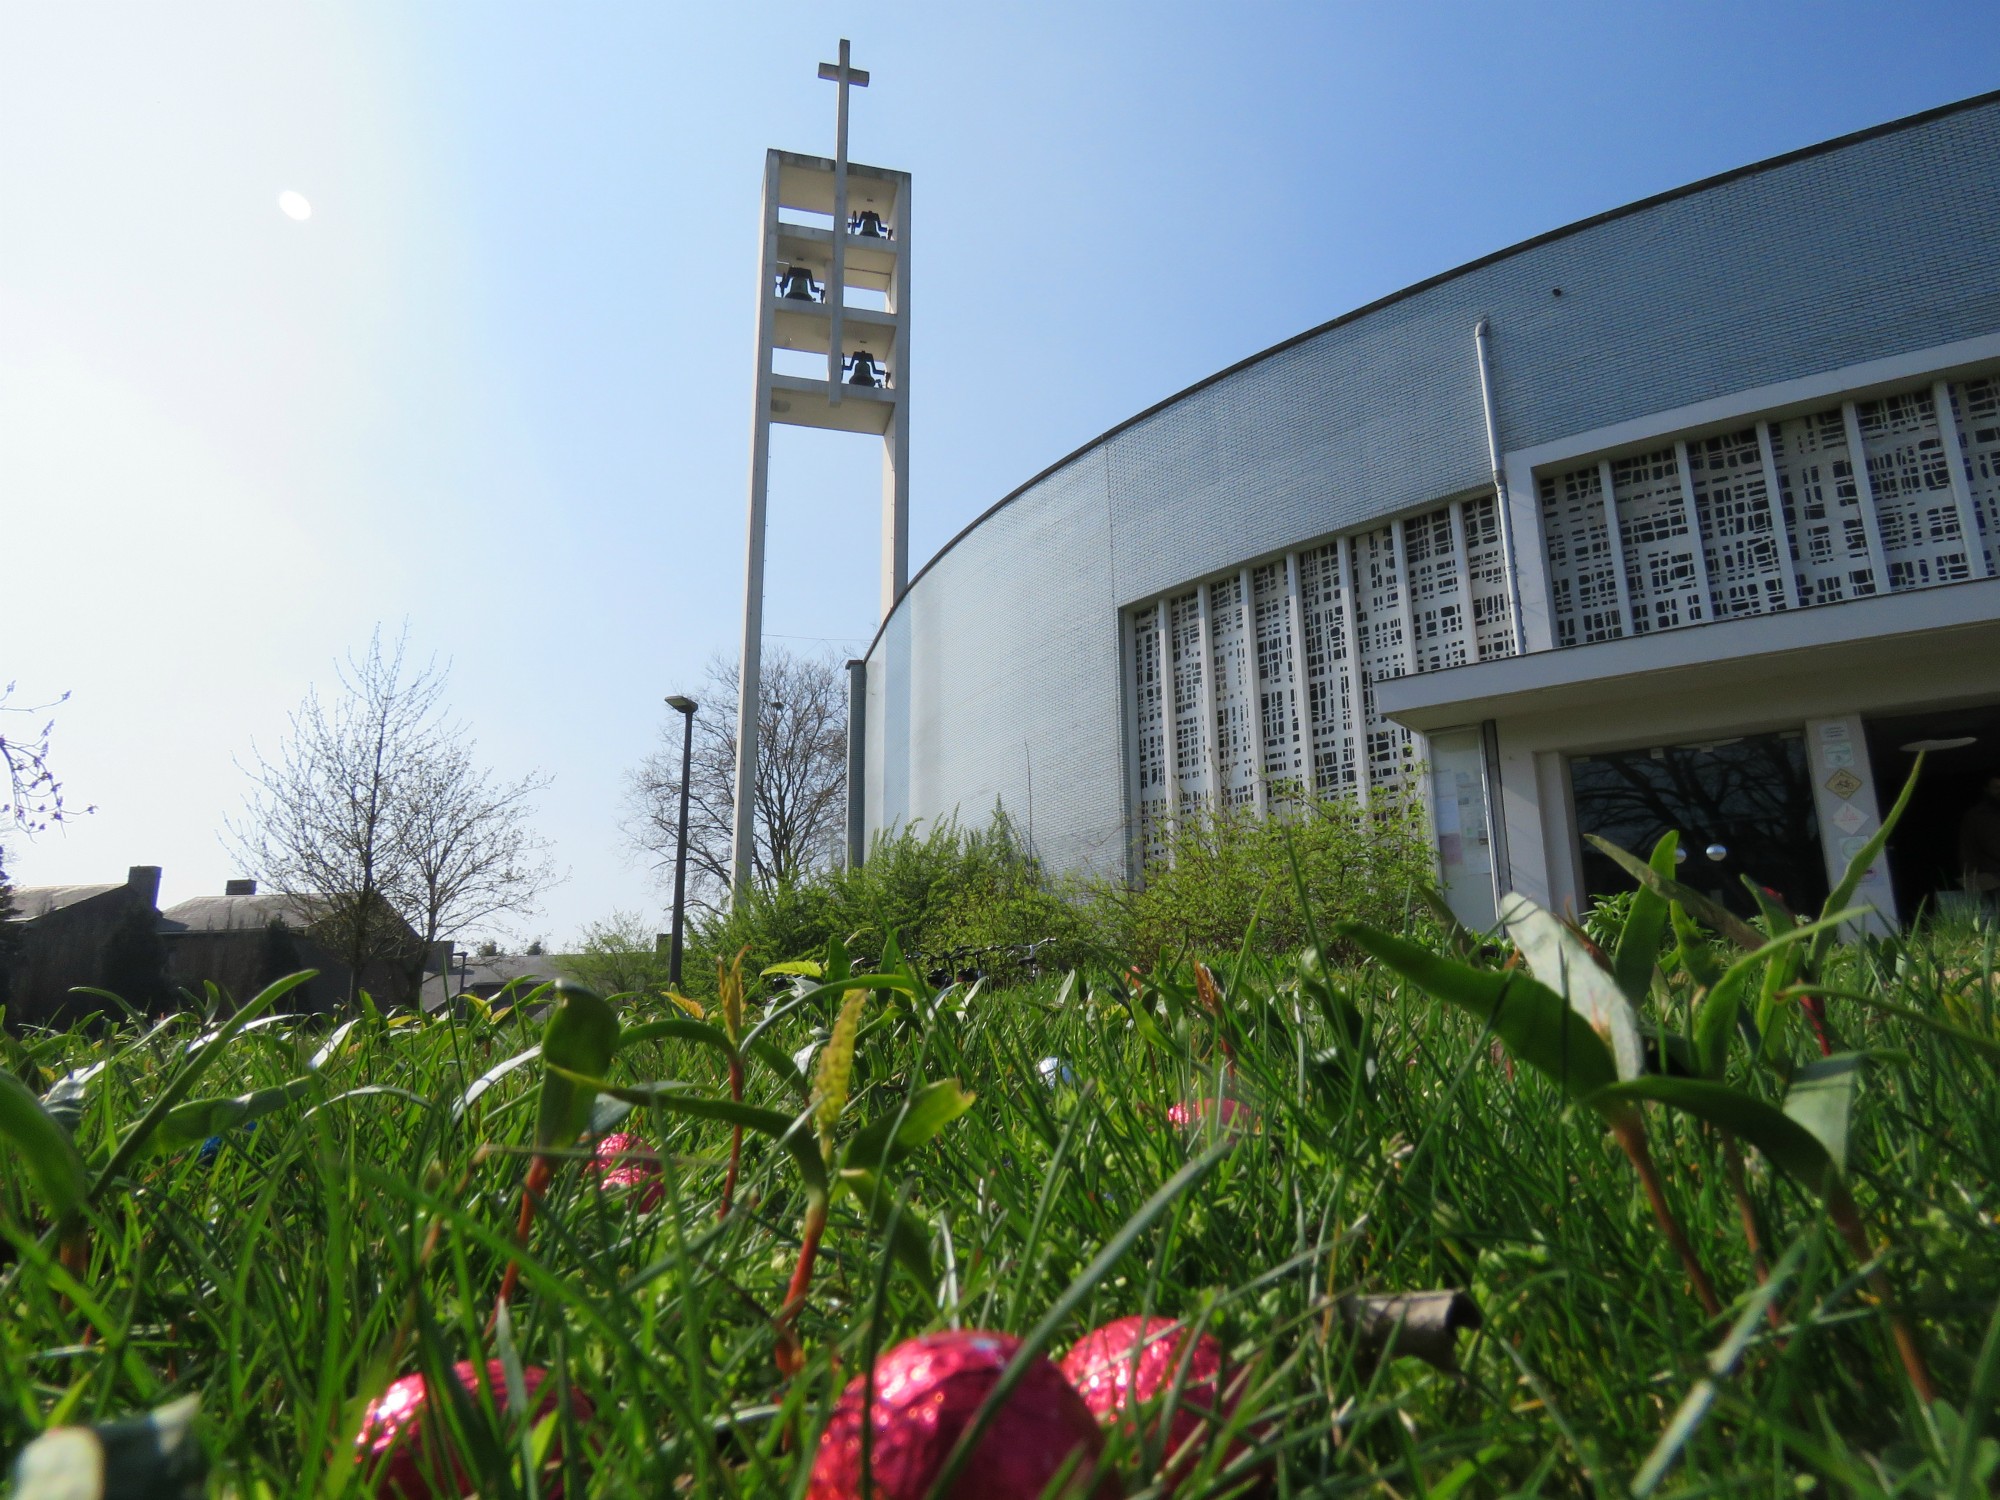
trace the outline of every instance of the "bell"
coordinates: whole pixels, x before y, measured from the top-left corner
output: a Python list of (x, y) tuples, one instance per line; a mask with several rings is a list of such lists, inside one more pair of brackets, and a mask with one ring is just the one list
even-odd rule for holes
[(849, 375), (847, 383), (851, 386), (874, 388), (882, 384), (879, 368), (873, 357), (864, 351), (859, 351), (845, 359)]
[(859, 237), (881, 239), (886, 237), (879, 214), (871, 210), (863, 210), (850, 220), (850, 232)]
[(817, 301), (818, 290), (810, 274), (803, 266), (787, 266), (780, 272), (780, 297), (789, 300)]

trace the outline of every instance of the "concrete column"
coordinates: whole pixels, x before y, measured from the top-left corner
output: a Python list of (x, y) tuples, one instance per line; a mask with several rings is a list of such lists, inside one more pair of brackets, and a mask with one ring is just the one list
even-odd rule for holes
[(1602, 459), (1599, 464), (1601, 499), (1605, 516), (1608, 542), (1615, 570), (1614, 580), (1619, 603), (1622, 629), (1627, 638), (1637, 634), (1622, 541), (1622, 530), (1618, 519), (1612, 463)]
[(1718, 607), (1715, 600), (1706, 560), (1704, 538), (1700, 524), (1699, 509), (1692, 483), (1688, 446), (1684, 440), (1677, 440), (1675, 446), (1679, 483), (1684, 514), (1689, 533), (1697, 584), (1704, 611), (1703, 621), (1718, 619)]
[(1244, 642), (1244, 697), (1249, 717), (1249, 741), (1255, 813), (1260, 817), (1267, 816), (1269, 809), (1269, 789), (1265, 766), (1265, 747), (1262, 705), (1263, 694), (1253, 570), (1246, 566), (1239, 570), (1238, 588), (1242, 611)]
[(1956, 510), (1967, 546), (1970, 571), (1973, 577), (1992, 577), (1993, 570), (1971, 497), (1970, 487), (1971, 479), (1960, 437), (1952, 402), (1951, 388), (1947, 382), (1939, 381), (1933, 385), (1933, 397)]
[(865, 794), (866, 786), (866, 743), (867, 665), (864, 659), (850, 659), (847, 663), (848, 693), (846, 831), (848, 868), (859, 868), (864, 862), (866, 851)]
[(1310, 686), (1307, 659), (1307, 646), (1298, 552), (1292, 551), (1285, 556), (1288, 623), (1291, 645), (1290, 657), (1293, 700), (1293, 721), (1299, 737), (1299, 751), (1296, 766), (1307, 801), (1317, 798), (1316, 769), (1314, 763), (1313, 729), (1310, 711)]
[(1469, 548), (1462, 501), (1453, 501), (1448, 507), (1453, 552), (1454, 574), (1461, 602), (1463, 661), (1474, 664), (1480, 659), (1474, 605), (1473, 588), (1469, 565)]
[(774, 325), (771, 300), (778, 260), (779, 158), (768, 152), (762, 206), (763, 246), (758, 274), (758, 313), (752, 450), (749, 477), (743, 628), (740, 654), (736, 768), (732, 825), (732, 897), (747, 888), (751, 878), (758, 753), (758, 720), (761, 698), (761, 628), (764, 586)]
[(1203, 583), (1197, 587), (1198, 613), (1198, 649), (1200, 668), (1198, 691), (1201, 720), (1201, 743), (1206, 775), (1208, 809), (1211, 817), (1221, 810), (1223, 790), (1216, 720), (1216, 700), (1214, 690), (1214, 660), (1210, 585)]
[(1783, 512), (1781, 480), (1777, 466), (1769, 421), (1759, 421), (1756, 425), (1761, 463), (1767, 490), (1767, 503), (1772, 522), (1773, 534), (1783, 574), (1787, 606), (1792, 609), (1799, 609), (1802, 604), (1798, 580), (1798, 565), (1793, 540)]
[(1865, 438), (1859, 425), (1856, 402), (1842, 402), (1845, 431), (1867, 546), (1876, 581), (1875, 594), (1880, 597), (1892, 591), (1889, 573), (1868, 466)]
[[(883, 439), (882, 548), (882, 615), (885, 620), (908, 586), (910, 486), (909, 471), (910, 332), (909, 305), (911, 237), (910, 181), (903, 179), (896, 200), (897, 256), (885, 297), (886, 309), (897, 318), (888, 360), (895, 402)], [(844, 224), (836, 226), (838, 237), (844, 240), (846, 232)]]
[(1354, 594), (1353, 537), (1344, 537), (1335, 541), (1342, 614), (1344, 649), (1339, 667), (1346, 685), (1348, 709), (1346, 728), (1355, 770), (1355, 789), (1361, 808), (1369, 807), (1371, 794), (1366, 735), (1366, 709), (1362, 680), (1363, 671)]
[[(1805, 721), (1805, 737), (1821, 843), (1830, 888), (1839, 882), (1848, 865), (1880, 828), (1879, 802), (1861, 718), (1850, 714)], [(1894, 931), (1899, 921), (1885, 854), (1870, 867), (1856, 891), (1851, 905), (1872, 907), (1874, 914), (1861, 924), (1862, 931), (1883, 936)], [(1880, 790), (1892, 798), (1898, 788), (1884, 788)]]

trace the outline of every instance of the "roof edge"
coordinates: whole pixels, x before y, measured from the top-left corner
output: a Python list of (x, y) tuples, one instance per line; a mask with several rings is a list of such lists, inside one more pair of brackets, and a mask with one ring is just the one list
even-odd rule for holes
[(1415, 282), (1264, 348), (1173, 393), (1112, 426), (1028, 478), (963, 526), (912, 575), (871, 639), (862, 659), (872, 658), (889, 623), (906, 598), (931, 569), (972, 532), (1027, 491), (1126, 430), (1203, 389), (1303, 342), (1492, 264), (1580, 232), (1739, 180), (1914, 128), (1960, 113), (2000, 102), (2000, 88), (1881, 123), (1746, 164), (1591, 215), (1516, 242)]

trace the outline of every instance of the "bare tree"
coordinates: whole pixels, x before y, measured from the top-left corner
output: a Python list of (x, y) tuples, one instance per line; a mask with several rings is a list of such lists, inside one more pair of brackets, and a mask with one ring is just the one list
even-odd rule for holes
[[(7, 781), (5, 809), (0, 812), (0, 823), (31, 836), (55, 824), (73, 819), (77, 814), (65, 806), (62, 787), (49, 761), (54, 719), (43, 721), (39, 731), (24, 737), (0, 733), (0, 767), (4, 767)], [(11, 681), (0, 692), (0, 714), (38, 716), (68, 700), (68, 692), (51, 702), (19, 707), (10, 702), (17, 688)], [(94, 806), (82, 811), (95, 812)]]
[[(759, 705), (759, 775), (755, 793), (752, 878), (763, 889), (835, 860), (840, 852), (846, 805), (846, 672), (840, 661), (829, 656), (799, 656), (776, 647), (766, 652), (761, 669), (763, 701)], [(725, 905), (731, 882), (731, 839), (736, 750), (737, 663), (717, 657), (708, 666), (695, 722), (689, 782), (689, 902), (694, 908), (713, 912)], [(680, 718), (673, 714), (664, 726), (659, 746), (627, 777), (627, 839), (670, 878), (677, 845), (682, 747)]]
[(420, 977), (428, 945), (450, 927), (529, 909), (551, 878), (542, 843), (525, 828), (532, 795), (548, 783), (539, 775), (500, 785), (474, 763), (465, 726), (444, 719), (441, 704), (448, 674), (433, 661), (414, 669), (406, 663), (407, 629), (386, 649), (378, 626), (365, 654), (338, 668), (341, 695), (329, 706), (312, 690), (290, 718), (290, 735), (275, 759), (253, 748), (252, 790), (242, 820), (229, 823), (229, 840), (251, 874), (298, 905), (300, 917), (349, 962), (351, 992), (368, 963), (385, 960)]
[(425, 952), (443, 936), (534, 911), (542, 893), (558, 880), (547, 843), (528, 826), (535, 795), (551, 785), (548, 775), (535, 771), (513, 782), (498, 782), (491, 771), (478, 765), (461, 729), (451, 728), (404, 769), (395, 841), (403, 854), (389, 898), (421, 938)]

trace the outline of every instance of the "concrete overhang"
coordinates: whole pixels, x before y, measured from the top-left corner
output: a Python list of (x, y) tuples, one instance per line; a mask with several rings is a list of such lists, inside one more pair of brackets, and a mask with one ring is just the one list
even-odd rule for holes
[[(1843, 679), (1889, 679), (1919, 651), (1932, 663), (1942, 658), (1991, 662), (1990, 690), (2000, 696), (2000, 579), (1987, 579), (1542, 652), (1376, 682), (1377, 703), (1384, 716), (1414, 731), (1427, 732), (1494, 719), (1598, 707), (1782, 679), (1796, 682), (1807, 674), (1825, 683), (1829, 699), (1839, 699)], [(1844, 705), (1850, 710), (1896, 708), (1892, 687), (1887, 701)], [(1913, 704), (1924, 702), (1922, 684), (1913, 684)]]
[(829, 382), (804, 377), (774, 374), (770, 378), (770, 409), (774, 420), (785, 424), (877, 435), (885, 434), (896, 409), (898, 394), (894, 388), (841, 386), (838, 405), (829, 400)]
[[(771, 151), (780, 163), (779, 198), (780, 207), (830, 215), (834, 207), (834, 175), (837, 165), (832, 159), (780, 150)], [(873, 209), (895, 223), (898, 194), (911, 180), (908, 172), (871, 166), (849, 161), (847, 203), (850, 212)]]
[[(773, 295), (773, 325), (775, 346), (798, 351), (826, 354), (830, 337), (830, 308), (824, 303), (790, 299)], [(886, 361), (894, 348), (900, 319), (894, 314), (867, 308), (843, 307), (843, 355), (865, 350)]]
[[(900, 252), (899, 241), (861, 237), (850, 234), (845, 237), (844, 272), (849, 286), (881, 292), (889, 290)], [(778, 227), (779, 240), (778, 259), (782, 264), (805, 267), (818, 280), (829, 278), (834, 241), (831, 230), (781, 221)]]

